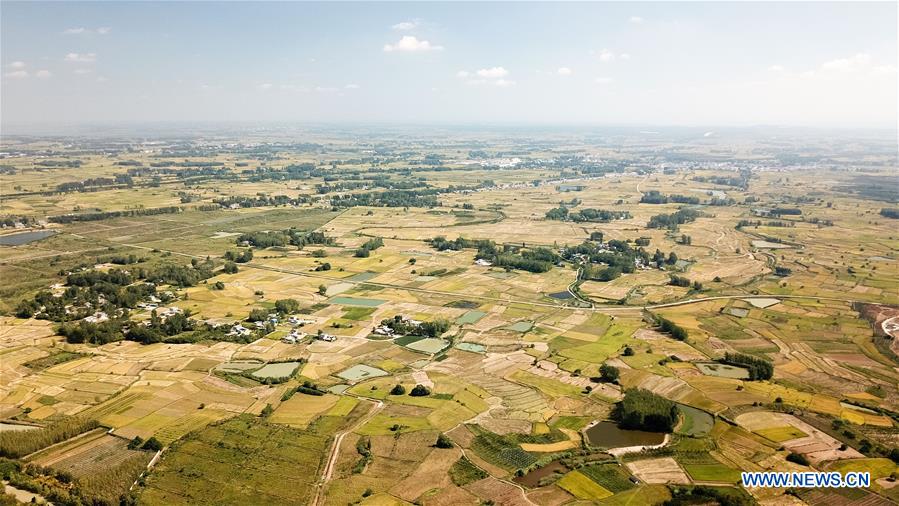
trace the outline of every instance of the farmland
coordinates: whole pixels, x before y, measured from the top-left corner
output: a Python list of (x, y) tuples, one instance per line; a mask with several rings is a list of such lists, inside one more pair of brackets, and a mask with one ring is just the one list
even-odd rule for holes
[[(782, 161), (783, 139), (734, 133), (693, 144), (670, 132), (656, 138), (625, 131), (611, 144), (584, 133), (462, 133), (458, 137), (410, 130), (403, 136), (309, 130), (301, 143), (271, 132), (222, 133), (222, 138), (148, 141), (127, 137), (119, 150), (82, 137), (61, 143), (18, 137), (8, 142), (0, 184), (21, 188), (0, 197), (1, 237), (40, 231), (27, 242), (10, 236), (0, 249), (0, 454), (21, 466), (14, 479), (81, 497), (149, 504), (548, 504), (647, 504), (665, 501), (681, 486), (707, 485), (733, 491), (741, 470), (797, 470), (796, 453), (814, 470), (870, 470), (878, 480), (865, 494), (896, 501), (890, 476), (895, 473), (899, 412), (898, 348), (883, 323), (899, 314), (899, 237), (882, 208), (896, 205), (855, 191), (863, 178), (883, 178), (896, 164), (875, 138), (863, 157), (854, 143), (789, 136), (798, 161)], [(639, 390), (674, 402), (666, 432), (645, 432), (619, 426), (621, 399)], [(118, 176), (125, 183), (76, 192), (63, 184)], [(787, 501), (783, 490), (748, 490), (754, 501)], [(40, 166), (48, 154), (80, 165)], [(52, 473), (69, 474), (78, 486), (62, 484)]]

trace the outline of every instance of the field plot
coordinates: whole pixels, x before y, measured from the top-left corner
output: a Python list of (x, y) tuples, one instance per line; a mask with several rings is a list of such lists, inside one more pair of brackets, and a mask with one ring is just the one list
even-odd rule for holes
[(626, 464), (631, 473), (632, 473), (643, 482), (651, 484), (689, 484), (690, 480), (674, 459), (666, 457), (662, 458), (649, 459), (636, 461)]
[(612, 496), (613, 493), (578, 471), (571, 471), (556, 482), (556, 485), (567, 491), (579, 499), (590, 500), (597, 500)]
[[(313, 493), (312, 485), (318, 476), (317, 472), (327, 449), (330, 433), (340, 422), (330, 417), (303, 431), (282, 426), (266, 424), (250, 417), (239, 417), (206, 428), (179, 442), (166, 454), (148, 480), (140, 496), (142, 504), (223, 504), (254, 503), (262, 500), (275, 504), (306, 504)], [(290, 480), (283, 480), (282, 471), (288, 469), (305, 469), (306, 472), (294, 473)]]
[(138, 450), (127, 449), (128, 441), (124, 439), (106, 434), (104, 430), (89, 433), (81, 437), (77, 437), (31, 456), (29, 462), (66, 472), (77, 478), (98, 474), (111, 470), (134, 457), (141, 457), (146, 464), (152, 457), (154, 453)]
[(841, 449), (842, 443), (793, 416), (788, 414), (760, 411), (740, 414), (735, 420), (740, 426), (770, 439), (791, 451), (805, 455), (811, 462), (816, 464), (825, 461), (843, 459), (854, 459), (864, 457), (860, 453), (852, 448)]

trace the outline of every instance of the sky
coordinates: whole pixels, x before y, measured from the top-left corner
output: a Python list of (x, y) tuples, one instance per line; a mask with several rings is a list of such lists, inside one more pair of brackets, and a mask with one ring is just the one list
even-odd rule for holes
[(220, 121), (434, 124), (538, 124), (735, 126), (770, 125), (825, 127), (897, 128), (897, 3), (738, 2), (480, 3), (402, 2), (389, 3), (187, 2), (3, 2), (0, 8), (0, 127), (8, 131), (21, 124), (85, 124), (101, 122)]

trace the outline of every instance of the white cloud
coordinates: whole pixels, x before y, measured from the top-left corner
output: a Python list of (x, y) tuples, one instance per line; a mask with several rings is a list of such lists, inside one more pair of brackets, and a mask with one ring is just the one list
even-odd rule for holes
[(111, 28), (107, 27), (100, 27), (93, 29), (82, 27), (74, 27), (72, 28), (65, 29), (62, 33), (66, 35), (105, 35), (111, 32)]
[(457, 72), (456, 77), (461, 78), (466, 78), (470, 76), (470, 74), (469, 72), (464, 70), (461, 70)]
[(80, 68), (75, 70), (74, 69), (74, 73), (79, 75), (83, 75), (88, 74), (92, 72), (92, 70), (88, 69)]
[(65, 61), (71, 62), (92, 63), (96, 61), (96, 53), (76, 53), (68, 53), (65, 57)]
[(770, 65), (767, 70), (771, 72), (780, 72), (784, 71), (784, 67), (781, 65)]
[(513, 86), (517, 83), (514, 81), (502, 79), (497, 79), (494, 83), (496, 86), (501, 87), (508, 87)]
[(299, 85), (293, 84), (280, 84), (278, 88), (285, 91), (308, 92), (309, 90), (307, 87)]
[(96, 80), (99, 83), (103, 83), (108, 81), (108, 79), (107, 78), (102, 76), (98, 76)]
[(864, 53), (859, 53), (849, 58), (842, 58), (829, 61), (822, 64), (821, 69), (828, 71), (851, 72), (860, 70), (868, 66), (871, 61), (871, 55)]
[(602, 49), (598, 55), (600, 61), (607, 62), (613, 61), (615, 58), (615, 54), (611, 51), (607, 49)]
[(402, 37), (396, 44), (385, 44), (382, 51), (389, 52), (399, 51), (404, 52), (423, 52), (444, 50), (443, 46), (431, 44), (428, 40), (420, 40), (414, 36), (408, 35)]
[(344, 88), (350, 90), (360, 89), (361, 87), (360, 85), (352, 83), (345, 85)]
[(337, 88), (333, 87), (329, 87), (317, 86), (315, 89), (316, 92), (323, 93), (332, 93), (337, 91)]
[(256, 86), (258, 90), (265, 91), (270, 89), (274, 86), (270, 83), (263, 83)]
[(22, 69), (26, 66), (25, 62), (21, 61), (15, 61), (7, 65), (11, 68), (16, 69)]
[(637, 24), (641, 24), (645, 21), (643, 17), (637, 16), (632, 16), (629, 18), (629, 22), (632, 23)]
[(612, 78), (606, 77), (598, 77), (593, 81), (597, 84), (599, 84), (603, 85), (608, 84), (612, 82)]
[(872, 69), (872, 75), (882, 75), (895, 74), (897, 71), (897, 67), (890, 65), (878, 65)]
[(570, 68), (566, 67), (561, 67), (557, 69), (557, 74), (563, 76), (568, 76), (572, 74), (572, 70)]
[(16, 79), (27, 78), (29, 74), (28, 73), (27, 71), (21, 70), (17, 70), (15, 71), (9, 72), (4, 75), (8, 77)]
[(52, 76), (52, 73), (48, 70), (38, 70), (35, 75), (38, 78), (44, 79)]
[(508, 75), (508, 71), (502, 67), (492, 67), (492, 68), (479, 69), (476, 73), (479, 77), (490, 79), (497, 79), (502, 78)]
[(406, 31), (414, 29), (419, 25), (419, 20), (411, 20), (409, 21), (405, 21), (392, 25), (391, 29), (401, 31)]
[(630, 54), (626, 53), (622, 53), (619, 55), (619, 59), (624, 60), (628, 60), (631, 58)]

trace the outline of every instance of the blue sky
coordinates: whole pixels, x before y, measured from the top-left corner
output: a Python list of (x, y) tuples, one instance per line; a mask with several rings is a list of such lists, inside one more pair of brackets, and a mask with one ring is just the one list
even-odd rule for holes
[(897, 3), (646, 3), (374, 3), (112, 3), (2, 3), (2, 120), (4, 124), (128, 121), (269, 121), (326, 122), (727, 125), (777, 124), (806, 126), (895, 127), (897, 120)]

